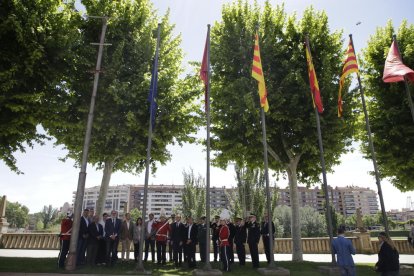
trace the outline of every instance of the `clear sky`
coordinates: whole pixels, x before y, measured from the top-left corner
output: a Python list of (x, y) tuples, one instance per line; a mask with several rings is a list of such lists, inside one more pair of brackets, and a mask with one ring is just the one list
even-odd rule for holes
[[(48, 142), (45, 146), (36, 146), (32, 149), (28, 149), (25, 154), (16, 154), (19, 168), (26, 174), (17, 175), (9, 170), (4, 164), (0, 162), (0, 195), (6, 194), (9, 201), (17, 201), (29, 207), (30, 212), (39, 212), (44, 205), (51, 204), (55, 207), (61, 207), (65, 201), (72, 202), (72, 193), (77, 187), (79, 169), (73, 167), (74, 162), (69, 160), (64, 163), (57, 159), (66, 155), (61, 146), (54, 147), (52, 142)], [(383, 1), (375, 0), (353, 0), (343, 1), (321, 0), (317, 1), (301, 0), (290, 0), (285, 2), (285, 8), (288, 13), (297, 12), (297, 16), (301, 17), (304, 9), (312, 4), (316, 9), (322, 9), (327, 12), (331, 30), (344, 29), (344, 51), (348, 41), (347, 37), (349, 33), (353, 34), (355, 48), (357, 52), (365, 47), (370, 35), (374, 33), (378, 26), (385, 26), (387, 20), (392, 19), (395, 26), (399, 26), (403, 18), (407, 19), (410, 24), (414, 24), (414, 1), (406, 0)], [(176, 25), (176, 33), (182, 35), (182, 46), (186, 54), (185, 61), (194, 60), (201, 61), (207, 28), (206, 25), (220, 20), (222, 4), (231, 1), (207, 0), (152, 0), (160, 15), (170, 8), (170, 21)], [(205, 176), (206, 167), (204, 146), (186, 144), (182, 147), (176, 146), (169, 146), (173, 159), (165, 166), (159, 168), (156, 174), (150, 177), (150, 184), (182, 184), (182, 173), (183, 169), (193, 168), (195, 172)], [(336, 167), (334, 174), (328, 174), (328, 184), (332, 186), (343, 186), (352, 185), (370, 188), (377, 191), (374, 177), (370, 176), (368, 172), (373, 170), (372, 161), (363, 159), (357, 149), (354, 153), (345, 155), (341, 159), (342, 163)], [(405, 208), (408, 195), (414, 202), (414, 192), (401, 193), (387, 181), (382, 181), (386, 210)], [(234, 169), (231, 164), (225, 171), (217, 168), (211, 168), (211, 186), (235, 186)], [(144, 184), (144, 174), (136, 175), (121, 173), (113, 173), (111, 180), (111, 185), (129, 184)], [(89, 165), (87, 169), (86, 187), (100, 185), (102, 173)], [(286, 186), (286, 181), (281, 181), (277, 184), (282, 187)], [(271, 175), (271, 182), (276, 181), (275, 177)], [(279, 1), (269, 1), (273, 4), (283, 2)], [(265, 1), (260, 0), (259, 5)], [(356, 25), (357, 21), (362, 24)]]

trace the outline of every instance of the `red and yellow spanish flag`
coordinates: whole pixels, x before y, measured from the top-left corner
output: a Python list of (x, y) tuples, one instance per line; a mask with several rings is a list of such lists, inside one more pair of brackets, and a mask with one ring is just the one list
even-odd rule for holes
[(255, 38), (254, 53), (253, 60), (252, 73), (252, 77), (258, 81), (258, 87), (260, 100), (261, 108), (262, 106), (265, 112), (267, 112), (268, 111), (269, 107), (267, 99), (267, 92), (265, 84), (264, 76), (262, 68), (262, 64), (261, 61), (259, 43), (258, 34), (256, 31)]
[(348, 75), (352, 73), (356, 73), (359, 74), (359, 71), (355, 53), (354, 49), (352, 45), (352, 38), (350, 38), (349, 44), (346, 53), (346, 59), (345, 59), (341, 77), (340, 78), (339, 84), (338, 101), (338, 117), (341, 117), (342, 115), (343, 110), (342, 105), (342, 94), (341, 94), (345, 79)]
[(308, 72), (310, 84), (312, 98), (313, 102), (313, 106), (316, 107), (318, 112), (322, 113), (324, 109), (320, 95), (320, 92), (318, 82), (316, 76), (315, 70), (313, 64), (311, 54), (309, 48), (309, 44), (308, 46), (305, 42), (307, 64), (308, 66)]

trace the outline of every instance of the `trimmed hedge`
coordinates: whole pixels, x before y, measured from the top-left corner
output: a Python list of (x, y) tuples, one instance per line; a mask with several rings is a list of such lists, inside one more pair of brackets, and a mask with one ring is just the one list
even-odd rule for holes
[[(407, 230), (397, 230), (395, 231), (390, 231), (390, 237), (408, 237), (409, 233), (409, 231)], [(381, 232), (385, 232), (383, 231), (373, 230), (368, 233), (370, 233), (370, 237), (378, 237), (378, 234)]]

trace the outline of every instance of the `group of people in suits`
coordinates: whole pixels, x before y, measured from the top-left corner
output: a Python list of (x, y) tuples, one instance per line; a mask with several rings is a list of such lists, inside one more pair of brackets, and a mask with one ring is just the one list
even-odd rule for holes
[[(118, 246), (120, 241), (122, 245), (122, 260), (129, 260), (131, 243), (133, 242), (138, 248), (139, 238), (138, 236), (140, 227), (135, 225), (132, 221), (129, 213), (125, 214), (124, 220), (119, 219), (117, 211), (113, 210), (110, 214), (104, 213), (101, 220), (98, 215), (91, 214), (89, 209), (84, 209), (80, 222), (76, 253), (76, 262), (77, 266), (88, 264), (92, 266), (99, 265), (104, 265), (113, 266), (118, 259)], [(61, 230), (60, 239), (61, 245), (58, 260), (58, 267), (63, 268), (65, 263), (66, 257), (68, 253), (73, 222), (72, 221), (72, 216), (69, 212), (61, 223)]]
[(250, 214), (250, 216), (244, 219), (236, 217), (233, 222), (226, 219), (221, 219), (218, 215), (210, 225), (212, 229), (212, 240), (214, 247), (214, 261), (216, 262), (219, 256), (223, 264), (223, 271), (230, 271), (230, 266), (234, 261), (234, 247), (235, 247), (240, 266), (244, 266), (246, 261), (246, 254), (245, 245), (247, 241), (254, 269), (259, 267), (259, 256), (258, 247), (261, 236), (268, 263), (270, 260), (270, 242), (274, 242), (275, 226), (272, 221), (271, 226), (273, 237), (273, 241), (270, 240), (268, 218), (266, 215), (263, 221), (259, 224), (255, 214)]
[(202, 233), (203, 223), (195, 224), (192, 217), (187, 217), (183, 223), (180, 215), (172, 215), (170, 219), (167, 220), (165, 216), (161, 215), (159, 220), (155, 220), (153, 214), (149, 214), (149, 220), (145, 222), (145, 249), (144, 262), (148, 261), (148, 255), (151, 250), (152, 262), (155, 262), (155, 244), (157, 249), (157, 264), (166, 264), (166, 247), (169, 246), (169, 255), (170, 261), (174, 261), (175, 266), (178, 267), (182, 265), (183, 261), (188, 263), (189, 268), (194, 268), (196, 265), (196, 260), (195, 256), (196, 250), (196, 245), (200, 238), (199, 233)]
[[(111, 211), (110, 215), (104, 213), (101, 221), (98, 215), (91, 215), (89, 210), (85, 209), (81, 217), (77, 247), (77, 265), (105, 265), (112, 266), (118, 261), (118, 244), (122, 244), (121, 260), (129, 261), (131, 243), (134, 243), (134, 260), (138, 261), (139, 247), (141, 243), (141, 234), (144, 230), (144, 257), (142, 261), (146, 262), (151, 252), (151, 261), (160, 264), (167, 264), (167, 247), (168, 245), (169, 261), (173, 261), (176, 267), (180, 267), (183, 263), (187, 263), (189, 268), (196, 268), (196, 250), (198, 244), (200, 255), (200, 262), (206, 262), (207, 227), (211, 227), (211, 238), (214, 250), (214, 262), (220, 260), (224, 271), (230, 271), (230, 266), (234, 261), (234, 246), (241, 266), (245, 265), (246, 257), (245, 244), (248, 244), (252, 258), (253, 267), (259, 267), (258, 244), (261, 236), (263, 241), (267, 259), (270, 259), (269, 244), (268, 220), (266, 216), (260, 225), (256, 220), (256, 216), (252, 213), (247, 219), (235, 218), (233, 222), (228, 219), (224, 219), (217, 216), (208, 224), (205, 216), (198, 219), (196, 224), (191, 216), (183, 220), (179, 214), (173, 215), (167, 219), (163, 214), (156, 220), (153, 214), (149, 214), (149, 219), (143, 223), (142, 219), (138, 218), (134, 224), (129, 213), (125, 214), (124, 220), (119, 219), (116, 211)], [(61, 248), (59, 256), (59, 267), (63, 267), (68, 250), (72, 225), (72, 219), (69, 214), (61, 223)], [(276, 229), (272, 221), (273, 235)]]

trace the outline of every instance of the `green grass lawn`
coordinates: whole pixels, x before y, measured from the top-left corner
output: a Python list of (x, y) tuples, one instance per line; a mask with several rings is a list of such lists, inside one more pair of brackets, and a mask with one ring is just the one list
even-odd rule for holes
[[(68, 274), (72, 273), (57, 268), (57, 258), (26, 258), (4, 257), (0, 257), (0, 272), (57, 273)], [(128, 263), (119, 263), (114, 267), (82, 267), (72, 272), (73, 273), (92, 274), (131, 274), (135, 268), (135, 263), (132, 262)], [(291, 275), (304, 275), (309, 276), (322, 274), (318, 272), (318, 266), (323, 265), (329, 265), (326, 263), (304, 262), (277, 262), (277, 265), (290, 270)], [(172, 263), (162, 266), (150, 263), (145, 263), (145, 269), (153, 271), (153, 275), (191, 275), (193, 271), (185, 268), (176, 269)], [(251, 263), (247, 263), (245, 267), (241, 267), (236, 263), (231, 266), (231, 272), (224, 274), (227, 275), (258, 275), (258, 273), (252, 268)], [(357, 264), (357, 275), (377, 275), (373, 270), (373, 264)], [(213, 268), (220, 269), (220, 263), (212, 263)], [(266, 267), (266, 263), (261, 263), (260, 267)], [(197, 265), (202, 268), (202, 263)]]

